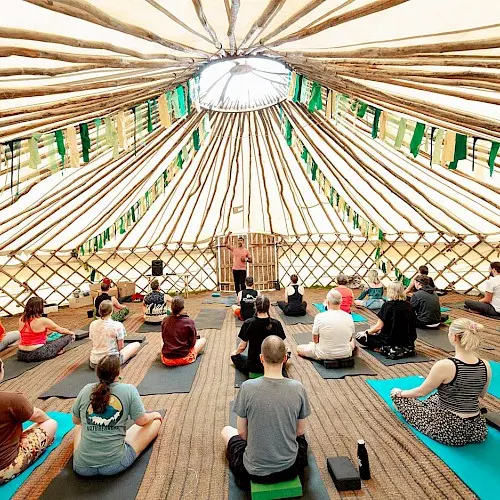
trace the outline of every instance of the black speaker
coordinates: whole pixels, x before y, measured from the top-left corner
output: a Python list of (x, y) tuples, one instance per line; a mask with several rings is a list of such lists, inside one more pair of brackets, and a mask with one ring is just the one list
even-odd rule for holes
[(159, 260), (153, 260), (152, 263), (152, 275), (155, 276), (162, 276), (163, 274), (164, 263), (163, 261), (158, 259)]

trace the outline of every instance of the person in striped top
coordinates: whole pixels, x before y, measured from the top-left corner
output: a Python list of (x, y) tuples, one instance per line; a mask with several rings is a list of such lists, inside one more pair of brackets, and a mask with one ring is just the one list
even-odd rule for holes
[[(448, 336), (450, 343), (456, 348), (454, 357), (441, 360), (435, 363), (425, 381), (418, 387), (411, 390), (402, 390), (395, 387), (391, 392), (391, 397), (397, 409), (410, 425), (438, 442), (452, 446), (461, 446), (471, 443), (478, 443), (486, 440), (487, 430), (485, 419), (480, 412), (479, 399), (486, 394), (491, 377), (491, 368), (488, 362), (477, 357), (476, 352), (480, 345), (479, 331), (483, 326), (464, 318), (458, 318), (450, 326)], [(432, 394), (431, 396), (423, 400), (416, 399)]]

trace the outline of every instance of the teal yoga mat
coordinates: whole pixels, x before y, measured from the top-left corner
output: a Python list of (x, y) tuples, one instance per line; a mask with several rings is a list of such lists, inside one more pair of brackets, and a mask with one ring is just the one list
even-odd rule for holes
[[(352, 312), (351, 315), (355, 323), (358, 322), (367, 322), (367, 319), (363, 316), (359, 314)], [(325, 307), (323, 304), (317, 303), (312, 304), (314, 305), (319, 312), (325, 312)]]
[(449, 307), (443, 306), (440, 308), (440, 312), (447, 312), (451, 310), (451, 308)]
[(499, 399), (500, 399), (500, 362), (490, 361), (491, 371), (492, 369), (492, 375), (490, 383), (488, 390), (489, 393)]
[(394, 407), (390, 395), (391, 389), (397, 387), (407, 391), (423, 383), (423, 378), (418, 376), (407, 377), (385, 380), (376, 380), (370, 379), (366, 381), (385, 402), (419, 439), (445, 463), (481, 500), (492, 500), (498, 498), (498, 491), (500, 491), (500, 476), (498, 472), (500, 468), (500, 458), (498, 452), (500, 448), (500, 431), (489, 427), (486, 441), (479, 444), (472, 444), (460, 447), (453, 447), (436, 442), (408, 425)]
[[(54, 412), (48, 412), (49, 416), (58, 422), (58, 427), (54, 441), (50, 447), (42, 454), (40, 458), (21, 474), (12, 480), (1, 486), (0, 487), (0, 498), (4, 500), (10, 500), (12, 497), (28, 478), (35, 469), (44, 462), (49, 455), (61, 442), (64, 437), (74, 426), (72, 419), (72, 415), (68, 413)], [(32, 422), (27, 422), (22, 426), (25, 428), (30, 426)]]

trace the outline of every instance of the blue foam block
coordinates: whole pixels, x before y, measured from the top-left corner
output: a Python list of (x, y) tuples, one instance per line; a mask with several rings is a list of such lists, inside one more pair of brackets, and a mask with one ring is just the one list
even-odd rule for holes
[(390, 397), (390, 390), (397, 387), (406, 391), (422, 384), (423, 378), (418, 376), (407, 377), (385, 380), (379, 380), (367, 379), (366, 381), (385, 402), (404, 424), (433, 452), (482, 500), (492, 500), (498, 498), (498, 491), (500, 491), (500, 457), (498, 451), (500, 447), (500, 431), (490, 427), (488, 429), (488, 437), (483, 443), (466, 445), (461, 447), (448, 446), (437, 442), (426, 436), (410, 426), (406, 422), (395, 408)]
[[(351, 315), (355, 323), (360, 322), (367, 322), (367, 319), (363, 316), (359, 314), (353, 312)], [(326, 308), (325, 308), (324, 304), (318, 303), (313, 303), (314, 307), (320, 312), (325, 312)]]
[(488, 390), (488, 393), (500, 399), (500, 362), (490, 361), (491, 371), (492, 369), (492, 375), (490, 383)]

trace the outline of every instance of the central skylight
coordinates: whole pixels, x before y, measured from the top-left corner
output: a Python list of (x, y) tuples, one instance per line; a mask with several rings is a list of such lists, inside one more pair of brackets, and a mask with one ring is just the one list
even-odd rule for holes
[(288, 91), (289, 71), (284, 65), (277, 61), (271, 59), (259, 57), (234, 58), (213, 62), (201, 71), (199, 85), (199, 101), (201, 106), (207, 109), (219, 111), (248, 111), (262, 109), (276, 104), (285, 99)]

